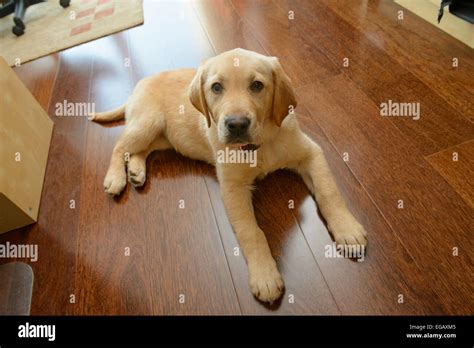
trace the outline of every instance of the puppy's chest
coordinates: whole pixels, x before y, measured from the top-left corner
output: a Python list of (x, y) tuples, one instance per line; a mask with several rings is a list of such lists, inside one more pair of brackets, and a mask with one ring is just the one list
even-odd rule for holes
[(257, 172), (257, 178), (260, 179), (270, 173), (279, 169), (288, 168), (290, 165), (288, 158), (285, 153), (282, 153), (274, 151), (269, 151), (266, 149), (262, 150), (257, 150), (256, 163), (255, 169)]
[(219, 150), (216, 157), (216, 166), (224, 169), (227, 174), (228, 175), (239, 178), (254, 178), (258, 180), (262, 179), (268, 174), (279, 169), (289, 168), (293, 167), (291, 159), (285, 151), (285, 149), (279, 149), (282, 151), (273, 151), (273, 149), (266, 149), (264, 148), (249, 152), (245, 151)]

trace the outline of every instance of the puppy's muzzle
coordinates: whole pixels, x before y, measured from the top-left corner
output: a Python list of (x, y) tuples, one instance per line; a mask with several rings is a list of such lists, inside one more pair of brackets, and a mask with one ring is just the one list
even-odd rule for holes
[(225, 122), (225, 126), (228, 132), (228, 141), (248, 141), (249, 135), (248, 133), (251, 122), (249, 118), (244, 116), (237, 116), (231, 115), (226, 117)]

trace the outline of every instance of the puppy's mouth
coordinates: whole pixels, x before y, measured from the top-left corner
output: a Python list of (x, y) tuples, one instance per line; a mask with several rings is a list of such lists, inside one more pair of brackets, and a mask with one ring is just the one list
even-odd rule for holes
[(240, 150), (245, 151), (252, 151), (257, 150), (260, 146), (261, 145), (252, 144), (248, 143), (250, 144), (241, 145), (239, 148)]
[(252, 151), (256, 150), (261, 146), (256, 144), (246, 142), (242, 142), (238, 141), (240, 142), (235, 142), (229, 143), (226, 145), (232, 148), (237, 149), (244, 151)]

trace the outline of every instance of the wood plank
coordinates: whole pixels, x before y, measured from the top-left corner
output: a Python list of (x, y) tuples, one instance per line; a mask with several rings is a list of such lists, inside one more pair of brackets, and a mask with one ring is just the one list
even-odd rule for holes
[(30, 314), (32, 289), (34, 276), (31, 267), (25, 263), (17, 262), (12, 262), (0, 266), (0, 315), (21, 315), (26, 316)]
[[(49, 114), (55, 123), (42, 199), (41, 212), (38, 223), (35, 227), (36, 231), (32, 233), (29, 243), (38, 244), (39, 254), (39, 262), (32, 265), (35, 276), (35, 284), (33, 294), (32, 315), (44, 314), (57, 315), (72, 314), (74, 310), (74, 305), (70, 303), (70, 295), (74, 293), (74, 275), (76, 268), (77, 241), (79, 220), (78, 208), (81, 194), (85, 121), (84, 117), (55, 117), (56, 103), (70, 102), (82, 103), (88, 99), (94, 52), (85, 45), (60, 53), (61, 60), (54, 91), (50, 101)], [(76, 209), (70, 209), (71, 200), (75, 201)], [(51, 298), (56, 299), (51, 303)]]
[[(146, 255), (142, 251), (144, 218), (141, 213), (141, 206), (135, 202), (128, 203), (129, 188), (121, 200), (110, 199), (103, 191), (102, 185), (115, 141), (123, 130), (123, 126), (113, 127), (108, 125), (104, 127), (84, 119), (86, 130), (86, 138), (83, 151), (84, 167), (81, 176), (82, 184), (79, 211), (80, 217), (78, 238), (76, 254), (75, 291), (77, 303), (74, 307), (74, 314), (80, 315), (117, 314), (149, 314), (152, 309), (150, 298), (143, 291), (146, 287)], [(95, 51), (88, 102), (94, 103), (97, 111), (107, 110), (123, 103), (131, 92), (132, 88), (130, 69), (124, 65), (124, 58), (128, 56), (127, 33), (120, 33), (97, 41), (88, 45)], [(130, 248), (128, 257), (125, 248)]]
[[(145, 244), (151, 248), (147, 265), (150, 269), (149, 275), (155, 290), (152, 299), (156, 304), (155, 314), (240, 314), (241, 311), (223, 246), (203, 176), (208, 169), (207, 165), (180, 156), (172, 151), (154, 153), (149, 161), (148, 182), (139, 198), (144, 206), (143, 211), (147, 218), (145, 222)], [(187, 300), (183, 305), (178, 302), (179, 294), (184, 294)], [(184, 209), (178, 207), (184, 202)]]
[(474, 140), (467, 142), (445, 150), (427, 157), (426, 159), (454, 189), (464, 200), (467, 204), (474, 208), (474, 183), (472, 179), (474, 176)]
[[(350, 80), (343, 75), (298, 89), (298, 93), (303, 102), (310, 105), (311, 118), (315, 119), (341, 154), (345, 152), (350, 156), (349, 167), (369, 193), (400, 240), (413, 258), (425, 278), (432, 286), (436, 293), (442, 294), (448, 313), (466, 314), (472, 311), (472, 276), (469, 269), (472, 262), (472, 239), (470, 235), (474, 215), (471, 208), (465, 204), (445, 181), (430, 166), (412, 144), (407, 143), (392, 123), (380, 117), (378, 107)], [(460, 248), (459, 256), (453, 256), (453, 247)], [(399, 200), (403, 200), (403, 209), (398, 208)]]

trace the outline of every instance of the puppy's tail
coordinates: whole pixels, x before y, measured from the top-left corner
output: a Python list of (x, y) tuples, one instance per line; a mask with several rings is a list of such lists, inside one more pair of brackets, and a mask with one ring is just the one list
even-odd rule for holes
[(121, 120), (124, 118), (125, 114), (125, 107), (126, 103), (117, 108), (109, 111), (99, 113), (95, 113), (90, 115), (90, 119), (95, 122), (100, 122), (98, 123), (116, 121)]

